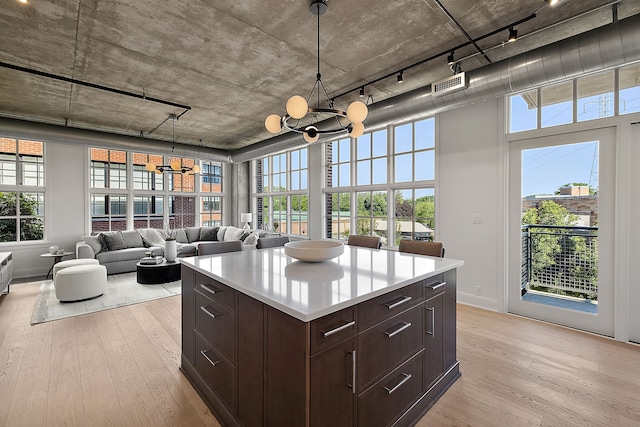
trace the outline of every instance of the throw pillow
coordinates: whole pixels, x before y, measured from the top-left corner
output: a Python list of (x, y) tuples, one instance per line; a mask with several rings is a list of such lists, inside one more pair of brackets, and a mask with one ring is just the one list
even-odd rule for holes
[(217, 238), (218, 241), (225, 241), (224, 239), (225, 233), (228, 227), (226, 226), (221, 226), (218, 231)]
[(251, 234), (251, 231), (247, 231), (245, 230), (242, 235), (241, 235), (239, 240), (243, 242), (244, 242), (247, 237)]
[(257, 244), (257, 241), (259, 237), (257, 233), (256, 232), (252, 232), (243, 240), (244, 245), (253, 245)]
[(102, 251), (102, 247), (100, 235), (98, 234), (99, 235), (91, 236), (82, 236), (82, 240), (90, 246), (93, 250), (96, 255)]
[(169, 235), (175, 238), (178, 243), (189, 243), (188, 240), (185, 230), (185, 229), (181, 228), (180, 229), (170, 230)]
[(240, 238), (244, 232), (244, 230), (233, 226), (229, 226), (226, 230), (224, 236), (224, 241), (228, 242), (229, 241), (235, 241), (240, 240)]
[(219, 227), (202, 227), (200, 231), (199, 241), (217, 241), (218, 239), (218, 231)]
[(151, 228), (147, 228), (145, 229), (138, 229), (138, 231), (142, 237), (145, 243), (145, 247), (156, 246), (164, 247), (165, 243), (164, 239), (161, 235), (158, 230)]
[(143, 239), (137, 230), (130, 230), (126, 231), (122, 231), (121, 233), (126, 246), (128, 248), (144, 247)]
[(199, 240), (200, 236), (201, 228), (199, 227), (188, 227), (184, 229), (186, 234), (188, 244)]
[(121, 233), (118, 231), (116, 232), (105, 232), (101, 233), (101, 237), (102, 241), (101, 242), (104, 247), (108, 248), (108, 251), (112, 251), (126, 249), (127, 247)]

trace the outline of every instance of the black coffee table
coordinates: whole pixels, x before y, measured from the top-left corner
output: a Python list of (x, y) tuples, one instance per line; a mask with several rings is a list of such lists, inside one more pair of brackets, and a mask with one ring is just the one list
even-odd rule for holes
[(181, 270), (180, 263), (176, 261), (174, 262), (169, 262), (165, 261), (159, 264), (142, 264), (139, 262), (136, 264), (137, 268), (137, 282), (141, 284), (158, 284), (176, 281), (181, 279)]

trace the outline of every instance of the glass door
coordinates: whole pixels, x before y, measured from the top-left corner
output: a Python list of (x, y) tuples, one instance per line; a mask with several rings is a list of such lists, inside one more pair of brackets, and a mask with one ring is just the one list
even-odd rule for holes
[(509, 272), (508, 310), (513, 313), (605, 335), (613, 336), (614, 279), (613, 270), (613, 219), (615, 150), (613, 130), (603, 129), (519, 141), (510, 143)]

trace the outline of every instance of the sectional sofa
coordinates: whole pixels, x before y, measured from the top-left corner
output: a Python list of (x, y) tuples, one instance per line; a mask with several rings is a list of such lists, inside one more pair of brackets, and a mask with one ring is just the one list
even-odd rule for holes
[(259, 234), (255, 231), (241, 229), (233, 226), (222, 226), (220, 227), (190, 227), (166, 231), (158, 229), (149, 228), (132, 230), (103, 232), (92, 236), (83, 236), (82, 241), (76, 242), (76, 258), (94, 258), (107, 268), (107, 274), (112, 274), (136, 271), (136, 264), (148, 251), (155, 255), (163, 256), (166, 238), (173, 238), (177, 241), (178, 257), (197, 256), (199, 246), (238, 240), (243, 241), (243, 247), (255, 247)]

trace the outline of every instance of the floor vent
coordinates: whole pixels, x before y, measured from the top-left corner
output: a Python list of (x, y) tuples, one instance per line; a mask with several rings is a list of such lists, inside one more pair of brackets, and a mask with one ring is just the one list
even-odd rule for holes
[(467, 88), (467, 84), (465, 72), (461, 72), (445, 79), (432, 83), (432, 96), (436, 97), (459, 90), (465, 89)]

